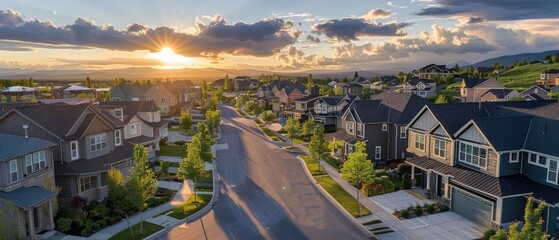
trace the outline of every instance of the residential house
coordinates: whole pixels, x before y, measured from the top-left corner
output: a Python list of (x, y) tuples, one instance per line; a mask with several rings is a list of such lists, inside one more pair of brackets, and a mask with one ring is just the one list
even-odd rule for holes
[(151, 86), (147, 84), (142, 84), (127, 82), (122, 83), (111, 87), (110, 94), (112, 101), (137, 101), (146, 100), (145, 93)]
[(491, 89), (481, 96), (480, 101), (483, 102), (496, 102), (509, 101), (519, 95), (519, 91), (512, 89)]
[(453, 75), (455, 74), (455, 70), (447, 68), (446, 65), (442, 65), (430, 64), (429, 65), (414, 71), (414, 77), (421, 79), (429, 79), (431, 80), (444, 79), (449, 75)]
[(315, 101), (321, 96), (317, 95), (310, 95), (308, 96), (294, 100), (294, 105), (295, 105), (293, 110), (284, 111), (286, 114), (297, 119), (301, 122), (307, 121), (308, 117), (308, 113), (312, 111), (313, 111)]
[(556, 237), (558, 236), (559, 207), (559, 187), (557, 183), (559, 152), (552, 143), (559, 141), (559, 104), (554, 101), (524, 101), (516, 102), (442, 104), (428, 105), (421, 110), (408, 125), (408, 151), (416, 157), (406, 160), (412, 167), (412, 183), (419, 183), (419, 187), (425, 190), (428, 196), (434, 196), (450, 206), (451, 210), (476, 223), (487, 228), (508, 227), (513, 221), (522, 221), (527, 197), (533, 195), (537, 201), (546, 201), (546, 208), (543, 212), (544, 230)]
[(95, 98), (96, 96), (96, 89), (77, 85), (70, 85), (65, 87), (54, 90), (52, 91), (56, 91), (58, 92), (53, 94), (61, 98), (79, 98), (77, 97), (84, 98)]
[(224, 90), (224, 87), (225, 79), (217, 79), (219, 80), (215, 80), (212, 84), (214, 89), (223, 90)]
[(160, 109), (162, 116), (169, 116), (175, 113), (178, 100), (177, 96), (172, 92), (165, 87), (162, 83), (158, 82), (150, 86), (150, 88), (144, 93), (145, 100), (154, 101), (156, 105)]
[(293, 103), (294, 105), (294, 100), (296, 100), (305, 97), (309, 95), (306, 90), (304, 86), (300, 85), (289, 85), (281, 89), (278, 96), (278, 103), (274, 103), (273, 106), (273, 110), (275, 111), (279, 111), (290, 110), (294, 108)]
[(238, 76), (231, 80), (235, 91), (246, 91), (254, 89), (257, 89), (259, 84), (258, 80), (252, 79), (250, 77), (246, 76)]
[(435, 96), (436, 94), (436, 83), (434, 80), (424, 79), (412, 79), (410, 80), (404, 84), (403, 93), (411, 93), (419, 96), (423, 98), (430, 98)]
[(369, 157), (375, 165), (384, 165), (388, 161), (408, 158), (412, 156), (407, 150), (408, 139), (407, 138), (406, 126), (424, 106), (431, 103), (430, 101), (413, 94), (407, 93), (383, 93), (372, 96), (371, 100), (354, 100), (342, 116), (342, 121), (346, 131), (351, 137), (344, 139), (344, 147), (346, 155), (352, 152), (355, 144), (359, 141), (366, 142), (367, 146), (366, 151)]
[(552, 99), (548, 96), (549, 92), (541, 87), (536, 85), (533, 86), (521, 92), (520, 95), (525, 101), (529, 101), (546, 100)]
[(25, 102), (30, 100), (28, 99), (38, 99), (38, 95), (39, 93), (37, 89), (28, 87), (20, 86), (13, 86), (4, 89), (0, 91), (0, 102), (5, 102), (9, 103), (16, 102)]
[(500, 83), (494, 78), (490, 77), (491, 78), (471, 79), (463, 79), (460, 90), (460, 98), (459, 98), (461, 102), (470, 102), (493, 101), (508, 101), (512, 97), (518, 95), (517, 90), (507, 89)]
[(344, 95), (349, 95), (360, 96), (360, 98), (363, 94), (364, 85), (357, 83), (352, 82), (348, 84), (343, 86), (342, 87), (342, 91)]
[(4, 216), (11, 220), (7, 222), (11, 228), (20, 232), (25, 239), (43, 239), (42, 231), (47, 230), (53, 230), (55, 226), (54, 222), (56, 199), (57, 194), (54, 183), (53, 149), (58, 144), (46, 140), (25, 135), (28, 130), (25, 125), (21, 125), (16, 129), (21, 135), (12, 135), (0, 134), (0, 209), (5, 211), (9, 204), (16, 208), (13, 216)]
[(555, 86), (559, 85), (559, 69), (546, 69), (540, 73), (540, 77), (539, 80), (536, 80), (536, 85), (545, 87), (546, 88)]
[(174, 107), (173, 113), (178, 113), (179, 111), (182, 113), (189, 112), (191, 109), (194, 103), (200, 101), (201, 97), (201, 91), (199, 86), (194, 86), (192, 82), (188, 80), (179, 80), (177, 81), (169, 82), (164, 82), (163, 84), (167, 90), (171, 92), (176, 97), (177, 103)]
[(352, 95), (332, 95), (328, 96), (322, 96), (317, 99), (314, 103), (314, 110), (308, 113), (308, 117), (314, 119), (315, 123), (323, 125), (325, 129), (330, 128), (340, 128), (344, 127), (342, 123), (342, 115), (353, 101), (362, 99), (358, 96)]
[[(140, 135), (142, 131), (140, 122), (131, 122), (126, 126), (118, 119), (109, 114), (104, 113), (97, 106), (89, 104), (71, 105), (61, 103), (13, 108), (4, 113), (0, 118), (0, 132), (7, 134), (23, 136), (26, 134), (30, 137), (39, 138), (56, 143), (53, 153), (55, 176), (55, 183), (62, 189), (58, 196), (60, 203), (68, 204), (74, 197), (79, 196), (87, 199), (99, 201), (104, 199), (108, 195), (107, 180), (107, 171), (111, 168), (119, 168), (124, 174), (128, 174), (129, 167), (133, 164), (133, 148), (136, 143), (147, 147), (149, 156), (155, 156), (154, 149), (154, 138)], [(27, 125), (27, 131), (20, 130)]]
[(396, 85), (400, 84), (401, 80), (397, 77), (392, 75), (393, 76), (379, 76), (378, 79), (379, 79), (381, 84), (384, 85)]

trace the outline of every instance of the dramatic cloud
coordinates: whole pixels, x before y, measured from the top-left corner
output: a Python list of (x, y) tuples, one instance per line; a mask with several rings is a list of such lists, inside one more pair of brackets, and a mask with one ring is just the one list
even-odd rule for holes
[(309, 42), (317, 44), (321, 42), (321, 40), (317, 37), (315, 37), (311, 35), (307, 35), (306, 40)]
[(387, 18), (393, 15), (391, 11), (378, 8), (376, 9), (374, 9), (368, 12), (367, 15), (363, 16), (363, 18), (372, 20), (377, 19)]
[(547, 18), (551, 19), (559, 17), (559, 5), (557, 0), (533, 0), (529, 1), (523, 0), (470, 0), (466, 1), (462, 0), (436, 0), (436, 4), (425, 8), (419, 11), (416, 15), (424, 15), (442, 17), (460, 15), (484, 18), (488, 20), (512, 20), (535, 19), (543, 19)]
[(312, 28), (313, 32), (319, 34), (323, 34), (329, 38), (347, 42), (354, 40), (358, 40), (358, 37), (369, 37), (392, 36), (405, 36), (407, 33), (401, 29), (411, 25), (410, 23), (386, 23), (386, 24), (371, 22), (363, 18), (343, 18), (339, 20), (334, 19), (315, 25)]
[(469, 24), (481, 23), (486, 21), (486, 19), (479, 17), (470, 17), (467, 22)]
[(82, 66), (97, 66), (116, 65), (120, 65), (143, 66), (157, 66), (162, 64), (160, 60), (155, 59), (145, 58), (115, 58), (101, 59), (85, 60), (67, 59), (57, 58), (56, 60), (61, 63), (74, 64)]
[(24, 20), (19, 13), (9, 9), (5, 11), (0, 10), (0, 39), (57, 45), (74, 45), (126, 51), (143, 50), (158, 51), (165, 47), (171, 47), (176, 53), (187, 56), (216, 57), (220, 54), (263, 56), (270, 56), (287, 46), (295, 43), (301, 32), (295, 28), (292, 22), (281, 19), (266, 19), (252, 24), (242, 23), (228, 24), (225, 20), (218, 17), (206, 24), (197, 21), (198, 31), (197, 35), (182, 33), (172, 28), (163, 26), (155, 28), (150, 28), (136, 23), (129, 25), (126, 30), (118, 30), (109, 25), (96, 26), (95, 22), (82, 18), (77, 19), (74, 24), (60, 27), (49, 21), (41, 21), (36, 19)]
[(33, 51), (40, 48), (47, 49), (88, 49), (88, 47), (77, 46), (71, 45), (56, 45), (44, 44), (27, 42), (13, 41), (4, 40), (0, 40), (0, 51)]

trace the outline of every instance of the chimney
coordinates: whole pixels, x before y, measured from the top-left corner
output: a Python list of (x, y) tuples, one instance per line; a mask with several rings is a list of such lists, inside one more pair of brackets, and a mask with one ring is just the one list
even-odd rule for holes
[(28, 130), (28, 125), (23, 125), (23, 127), (25, 135), (26, 140), (28, 137), (28, 133), (27, 128)]

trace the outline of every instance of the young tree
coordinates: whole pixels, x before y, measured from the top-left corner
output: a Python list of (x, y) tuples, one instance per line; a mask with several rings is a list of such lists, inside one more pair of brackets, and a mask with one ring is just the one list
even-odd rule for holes
[(448, 103), (448, 98), (447, 100), (446, 96), (441, 94), (441, 95), (438, 96), (435, 101), (436, 104), (443, 104)]
[(543, 230), (543, 225), (544, 221), (541, 216), (542, 213), (545, 208), (545, 204), (543, 201), (539, 203), (537, 207), (534, 209), (533, 201), (534, 197), (530, 196), (527, 200), (525, 208), (524, 219), (524, 224), (519, 232), (517, 229), (519, 224), (517, 222), (510, 225), (508, 233), (508, 239), (513, 240), (531, 239), (536, 240), (544, 240), (548, 239), (546, 235)]
[(13, 240), (25, 239), (19, 231), (16, 221), (13, 220), (18, 218), (18, 211), (14, 205), (11, 201), (5, 202), (3, 208), (0, 204), (0, 240), (10, 240), (15, 239)]
[(307, 89), (309, 92), (314, 85), (313, 77), (312, 74), (309, 74), (307, 80)]
[(286, 124), (284, 128), (287, 133), (287, 137), (290, 138), (291, 142), (292, 146), (293, 144), (293, 138), (299, 133), (300, 129), (300, 124), (298, 120), (292, 117), (287, 119)]
[(559, 100), (559, 91), (552, 91), (548, 93), (548, 96), (553, 99), (555, 100)]
[(187, 155), (179, 165), (177, 174), (181, 179), (186, 180), (188, 179), (193, 181), (194, 185), (194, 194), (195, 198), (194, 202), (197, 203), (196, 192), (196, 186), (197, 182), (205, 171), (205, 165), (202, 159), (202, 148), (201, 150), (202, 143), (200, 137), (193, 138), (191, 143), (189, 143), (187, 147), (188, 151)]
[(238, 109), (241, 109), (243, 107), (244, 103), (243, 99), (239, 97), (239, 99), (238, 97), (235, 103), (235, 107)]
[(219, 126), (221, 114), (220, 110), (210, 110), (205, 113), (206, 120), (206, 124), (208, 129), (210, 133), (210, 135), (216, 131), (218, 126)]
[(113, 202), (113, 206), (115, 210), (116, 208), (116, 202), (121, 199), (124, 198), (126, 191), (124, 176), (120, 170), (116, 168), (111, 168), (108, 172), (108, 200)]
[(148, 165), (148, 154), (145, 147), (137, 144), (134, 148), (134, 156), (135, 166), (131, 167), (128, 179), (128, 191), (127, 196), (132, 204), (140, 210), (141, 221), (140, 224), (140, 232), (143, 232), (143, 212), (147, 207), (147, 200), (154, 197), (157, 190), (157, 180), (153, 171)]
[(308, 137), (313, 131), (315, 127), (315, 124), (313, 120), (311, 119), (306, 119), (308, 120), (304, 122), (302, 126), (301, 134), (305, 137)]
[[(213, 158), (213, 154), (211, 150), (211, 148), (216, 142), (212, 137), (211, 133), (208, 128), (206, 123), (202, 122), (198, 124), (198, 133), (192, 137), (193, 141), (196, 139), (199, 139), (198, 145), (196, 146), (200, 151), (200, 157), (203, 161), (208, 162), (212, 162)], [(186, 148), (189, 150), (190, 152), (190, 148)]]
[(364, 88), (363, 89), (363, 99), (370, 99), (370, 98), (372, 94), (372, 90), (370, 88), (366, 87)]
[(226, 74), (224, 81), (223, 90), (226, 91), (232, 91), (231, 86), (232, 86), (231, 81), (228, 76), (228, 74)]
[(451, 85), (451, 84), (455, 83), (455, 80), (453, 75), (451, 74), (447, 75), (445, 78), (445, 82), (447, 85)]
[(271, 123), (276, 117), (276, 115), (269, 111), (265, 111), (267, 112), (264, 112), (263, 117), (264, 122), (269, 123)]
[(193, 122), (192, 119), (192, 115), (189, 113), (181, 113), (180, 119), (180, 123), (182, 127), (186, 130), (192, 129), (191, 128)]
[(252, 110), (252, 114), (255, 116), (256, 116), (260, 115), (263, 111), (262, 107), (258, 106), (257, 106)]
[(361, 215), (361, 206), (360, 201), (359, 190), (363, 182), (371, 175), (373, 171), (373, 167), (371, 163), (367, 158), (366, 148), (366, 144), (358, 140), (354, 147), (355, 148), (353, 152), (349, 154), (347, 163), (345, 162), (341, 170), (341, 177), (346, 180), (351, 184), (356, 187), (357, 191), (356, 193), (356, 197), (358, 201), (359, 208), (359, 212)]
[(334, 94), (336, 95), (340, 95), (343, 94), (343, 89), (341, 88), (337, 88), (334, 90)]
[(328, 153), (328, 142), (325, 141), (324, 133), (324, 129), (322, 125), (317, 125), (319, 126), (314, 127), (313, 135), (310, 142), (309, 147), (309, 156), (312, 162), (316, 161), (318, 166), (318, 170), (320, 170), (320, 164), (321, 156), (326, 153)]
[(92, 87), (92, 83), (90, 78), (88, 75), (86, 78), (85, 85), (87, 88), (91, 88)]

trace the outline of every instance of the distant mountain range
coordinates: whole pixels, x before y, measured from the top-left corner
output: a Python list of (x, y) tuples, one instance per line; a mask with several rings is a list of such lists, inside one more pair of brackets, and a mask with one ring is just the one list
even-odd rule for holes
[(559, 50), (553, 50), (549, 51), (535, 53), (525, 53), (514, 55), (507, 55), (489, 59), (472, 64), (471, 66), (476, 67), (492, 67), (494, 63), (498, 63), (505, 66), (510, 66), (514, 64), (514, 62), (518, 60), (520, 62), (525, 61), (529, 62), (536, 61), (544, 61), (545, 55), (554, 55), (559, 53)]

